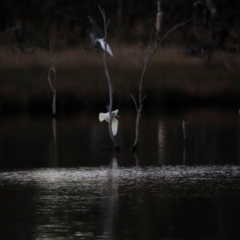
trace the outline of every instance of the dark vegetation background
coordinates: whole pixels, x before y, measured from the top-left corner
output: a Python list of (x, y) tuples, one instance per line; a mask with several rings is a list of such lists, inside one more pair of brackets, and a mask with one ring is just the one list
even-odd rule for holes
[[(49, 48), (49, 38), (54, 38), (58, 46), (62, 48), (80, 46), (88, 41), (90, 26), (87, 16), (90, 15), (102, 26), (102, 18), (97, 5), (101, 6), (111, 20), (109, 27), (109, 34), (110, 38), (121, 43), (137, 42), (139, 30), (142, 38), (148, 38), (151, 29), (155, 23), (157, 8), (157, 0), (151, 0), (146, 1), (134, 0), (130, 1), (126, 0), (83, 0), (79, 1), (69, 0), (6, 0), (1, 2), (1, 8), (0, 31), (3, 32), (16, 26), (20, 27), (14, 34), (6, 35), (1, 38), (1, 43), (7, 45), (14, 42), (21, 48), (28, 47), (34, 47)], [(162, 33), (166, 32), (173, 26), (178, 23), (183, 19), (188, 19), (197, 13), (196, 17), (191, 21), (173, 33), (175, 37), (186, 45), (199, 39), (196, 35), (195, 29), (200, 30), (216, 31), (215, 32), (225, 31), (226, 39), (234, 41), (236, 46), (238, 39), (238, 33), (240, 17), (239, 9), (240, 1), (226, 0), (210, 1), (217, 12), (215, 20), (211, 22), (211, 10), (207, 5), (209, 1), (183, 0), (160, 0), (163, 15), (162, 22)], [(209, 35), (209, 32), (204, 33)], [(174, 44), (179, 44), (175, 41)]]
[[(130, 1), (126, 0), (83, 0), (79, 1), (69, 0), (6, 0), (0, 2), (0, 107), (1, 111), (29, 110), (36, 111), (40, 109), (51, 112), (52, 93), (47, 80), (47, 75), (51, 65), (51, 57), (49, 53), (49, 40), (54, 40), (54, 50), (57, 55), (57, 79), (56, 83), (57, 91), (57, 107), (63, 111), (71, 109), (92, 108), (104, 108), (108, 101), (108, 90), (103, 67), (101, 50), (92, 48), (89, 34), (92, 28), (87, 16), (90, 15), (101, 28), (103, 19), (97, 5), (105, 10), (107, 16), (110, 20), (108, 31), (108, 41), (114, 53), (114, 57), (109, 59), (109, 68), (113, 83), (115, 107), (133, 105), (129, 92), (136, 93), (142, 68), (142, 58), (139, 43), (139, 38), (145, 47), (156, 21), (157, 7), (157, 0)], [(240, 2), (231, 0), (206, 1), (186, 0), (161, 0), (161, 32), (154, 37), (152, 45), (156, 44), (157, 40), (176, 24), (187, 19), (193, 18), (181, 27), (169, 34), (154, 57), (149, 64), (143, 89), (147, 96), (144, 104), (150, 107), (160, 106), (164, 108), (203, 105), (239, 106), (240, 102), (239, 65), (239, 42)]]

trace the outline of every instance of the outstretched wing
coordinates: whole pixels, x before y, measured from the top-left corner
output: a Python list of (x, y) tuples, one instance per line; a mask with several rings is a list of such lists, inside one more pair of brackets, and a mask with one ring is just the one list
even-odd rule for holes
[(99, 121), (101, 122), (105, 120), (105, 114), (103, 113), (99, 113)]
[(99, 121), (101, 122), (105, 120), (108, 122), (109, 122), (109, 113), (99, 113)]
[(88, 19), (92, 27), (92, 30), (95, 34), (97, 38), (102, 38), (104, 37), (104, 33), (102, 29), (97, 25), (95, 20), (90, 16), (88, 14)]
[(97, 43), (97, 41), (96, 34), (93, 32), (92, 31), (89, 35), (93, 46), (95, 47)]
[(118, 128), (118, 120), (115, 118), (113, 118), (112, 121), (112, 132), (114, 136), (117, 134)]
[[(105, 42), (103, 39), (97, 39), (97, 42), (98, 40), (101, 45), (102, 49), (109, 53), (113, 58), (113, 54), (111, 50), (109, 45), (106, 43)], [(105, 50), (105, 46), (106, 44), (106, 48)]]

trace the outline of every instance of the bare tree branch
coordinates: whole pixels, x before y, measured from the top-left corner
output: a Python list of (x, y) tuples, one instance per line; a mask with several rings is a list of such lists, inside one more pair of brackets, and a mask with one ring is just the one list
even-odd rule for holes
[(138, 111), (138, 108), (137, 103), (132, 93), (130, 93), (131, 96), (133, 100), (137, 111)]
[(56, 117), (56, 88), (54, 88), (51, 80), (51, 73), (53, 73), (54, 77), (54, 79), (52, 80), (56, 81), (56, 73), (55, 66), (57, 62), (57, 60), (56, 56), (53, 51), (54, 39), (52, 42), (50, 39), (50, 46), (51, 62), (52, 66), (51, 67), (49, 70), (48, 77), (49, 84), (53, 92), (53, 100), (52, 105), (53, 117)]
[(149, 51), (152, 41), (152, 38), (154, 34), (156, 26), (156, 24), (155, 24), (151, 32), (150, 36), (149, 41), (146, 52), (146, 61), (148, 61), (147, 55)]
[(19, 27), (18, 25), (14, 27), (5, 31), (0, 34), (0, 38), (8, 34), (9, 33), (16, 31)]
[[(118, 142), (114, 136), (112, 130), (112, 121), (113, 117), (112, 112), (113, 102), (113, 98), (112, 96), (113, 92), (111, 80), (110, 75), (108, 71), (107, 58), (107, 53), (108, 52), (104, 51), (103, 56), (103, 60), (105, 72), (107, 78), (109, 90), (109, 104), (107, 107), (109, 114), (110, 118), (109, 121), (108, 126), (110, 137), (113, 142), (115, 146), (116, 151), (119, 151), (120, 149)], [(110, 21), (109, 19), (106, 23), (106, 18), (104, 9), (103, 8), (102, 10), (100, 6), (98, 6), (103, 18), (104, 31), (105, 49), (107, 49), (106, 45), (107, 43), (107, 28)]]
[[(146, 71), (147, 65), (148, 63), (155, 54), (159, 46), (166, 37), (168, 34), (185, 24), (191, 20), (194, 16), (193, 16), (186, 21), (184, 21), (184, 19), (173, 27), (163, 35), (163, 36), (157, 43), (157, 44), (149, 56), (150, 47), (152, 42), (152, 38), (154, 34), (155, 30), (155, 25), (153, 28), (151, 32), (149, 40), (146, 51), (144, 52), (142, 47), (140, 44), (142, 54), (143, 56), (143, 62), (144, 62), (141, 76), (139, 84), (138, 99), (138, 105), (136, 101), (136, 100), (132, 94), (131, 95), (132, 98), (134, 102), (137, 112), (135, 130), (135, 139), (132, 147), (132, 151), (136, 151), (136, 146), (139, 140), (139, 124), (142, 110), (143, 106), (143, 99), (144, 101), (145, 97), (146, 96), (142, 97), (142, 86), (144, 78)], [(139, 44), (140, 42), (140, 35), (139, 37)]]
[(151, 59), (156, 52), (159, 46), (166, 37), (173, 31), (174, 31), (183, 25), (187, 23), (192, 20), (197, 13), (195, 14), (190, 18), (188, 20), (184, 21), (185, 17), (184, 17), (182, 21), (174, 26), (168, 31), (164, 34), (162, 38), (158, 40), (157, 44), (154, 49), (150, 56), (148, 57), (147, 62)]

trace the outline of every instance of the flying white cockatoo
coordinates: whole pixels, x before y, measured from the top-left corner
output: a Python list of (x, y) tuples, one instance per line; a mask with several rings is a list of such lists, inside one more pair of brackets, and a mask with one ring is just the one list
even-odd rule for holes
[[(112, 111), (112, 132), (114, 136), (117, 134), (118, 128), (118, 123), (117, 116), (119, 119), (118, 112), (120, 110), (116, 109), (118, 110)], [(110, 117), (109, 112), (105, 113), (100, 113), (99, 116), (99, 120), (100, 122), (104, 121), (104, 120), (108, 122), (110, 121)]]

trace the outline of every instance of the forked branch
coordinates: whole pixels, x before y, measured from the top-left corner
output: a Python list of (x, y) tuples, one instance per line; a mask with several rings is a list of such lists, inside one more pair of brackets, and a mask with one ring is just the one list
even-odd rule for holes
[(158, 48), (162, 42), (167, 36), (170, 33), (185, 24), (191, 20), (194, 16), (193, 16), (186, 21), (183, 20), (177, 24), (162, 36), (162, 38), (158, 40), (156, 45), (152, 51), (153, 52), (150, 52), (150, 48), (152, 43), (153, 36), (155, 31), (155, 25), (150, 34), (150, 36), (149, 41), (145, 53), (142, 46), (142, 44), (140, 44), (140, 36), (139, 39), (139, 43), (143, 57), (143, 67), (141, 76), (139, 84), (138, 97), (138, 103), (132, 94), (131, 92), (131, 96), (134, 102), (136, 109), (137, 112), (135, 130), (135, 139), (132, 147), (132, 151), (136, 152), (136, 147), (139, 140), (139, 124), (143, 106), (143, 101), (145, 97), (146, 96), (142, 97), (142, 88), (144, 77), (146, 72), (147, 66), (148, 63), (155, 54)]

